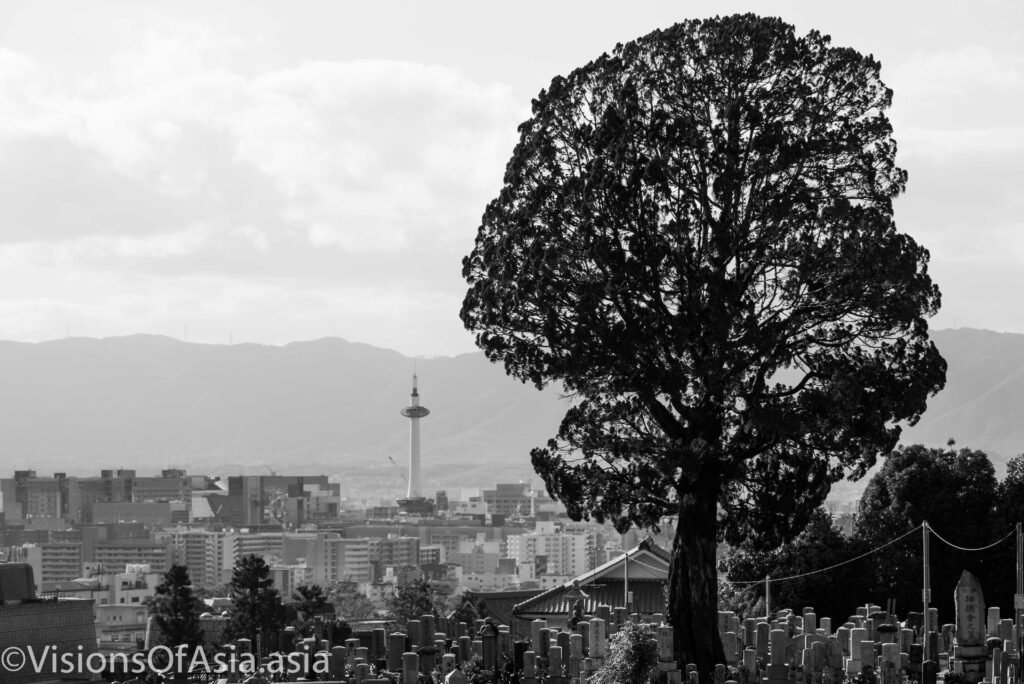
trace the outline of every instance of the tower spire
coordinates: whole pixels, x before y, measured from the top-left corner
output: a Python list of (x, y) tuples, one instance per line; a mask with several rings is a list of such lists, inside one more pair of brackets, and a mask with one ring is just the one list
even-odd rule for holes
[(420, 440), (420, 419), (426, 417), (431, 412), (425, 407), (420, 405), (418, 390), (418, 378), (414, 370), (413, 377), (411, 399), (410, 405), (400, 411), (403, 416), (410, 419), (409, 467), (407, 499), (423, 499), (421, 487)]

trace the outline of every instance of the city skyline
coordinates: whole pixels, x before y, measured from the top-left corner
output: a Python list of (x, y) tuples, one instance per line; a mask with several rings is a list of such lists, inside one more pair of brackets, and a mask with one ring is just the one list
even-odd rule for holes
[(475, 349), (457, 314), (465, 288), (459, 261), (470, 250), (484, 205), (494, 196), (532, 98), (557, 74), (565, 74), (619, 43), (687, 18), (749, 10), (779, 15), (803, 33), (815, 28), (882, 62), (882, 78), (895, 92), (891, 118), (910, 185), (896, 206), (897, 225), (931, 250), (931, 271), (945, 302), (933, 325), (1024, 332), (1024, 316), (1014, 304), (1024, 250), (1016, 190), (1024, 179), (1015, 159), (1024, 144), (1024, 128), (1015, 115), (1024, 93), (1021, 6), (1009, 2), (941, 3), (927, 13), (892, 3), (822, 8), (810, 2), (645, 4), (625, 14), (612, 3), (498, 6), (387, 3), (355, 9), (335, 3), (180, 3), (160, 4), (13, 2), (0, 7), (0, 98), (6, 110), (0, 134), (0, 174), (4, 176), (0, 246), (0, 339), (35, 341), (71, 336), (103, 337), (138, 333), (163, 334), (198, 342), (279, 344), (334, 335), (415, 355), (455, 355)]

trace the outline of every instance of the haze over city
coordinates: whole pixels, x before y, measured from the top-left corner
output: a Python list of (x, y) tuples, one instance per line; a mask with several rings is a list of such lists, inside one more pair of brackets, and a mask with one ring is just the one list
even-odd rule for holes
[[(415, 355), (453, 355), (475, 349), (457, 314), (466, 287), (460, 275), (460, 259), (470, 250), (484, 205), (494, 196), (532, 98), (557, 74), (565, 74), (621, 42), (687, 18), (747, 10), (738, 2), (649, 2), (628, 8), (613, 2), (482, 4), (469, 2), (348, 4), (329, 2), (138, 3), (7, 2), (0, 6), (0, 151), (0, 339), (25, 341), (148, 333), (212, 343), (245, 342), (279, 344), (334, 335)], [(931, 325), (1024, 332), (1024, 311), (1017, 305), (1024, 245), (1021, 217), (1024, 75), (1020, 2), (930, 4), (759, 2), (756, 12), (780, 15), (801, 34), (813, 28), (880, 60), (883, 80), (895, 91), (891, 112), (900, 165), (909, 170), (908, 192), (896, 202), (896, 225), (931, 250), (931, 274), (943, 292), (943, 307)]]

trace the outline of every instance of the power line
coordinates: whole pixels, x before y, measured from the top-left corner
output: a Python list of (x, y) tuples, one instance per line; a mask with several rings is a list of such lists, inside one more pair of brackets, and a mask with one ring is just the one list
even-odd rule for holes
[(875, 553), (899, 541), (921, 529), (924, 523), (922, 523), (901, 535), (877, 547), (848, 560), (823, 568), (780, 578), (765, 578), (756, 580), (736, 581), (725, 580), (734, 585), (740, 585), (759, 584), (767, 581), (769, 583), (786, 581), (805, 577), (829, 571), (856, 561)]
[(983, 551), (992, 548), (1005, 541), (1015, 534), (1016, 530), (1012, 530), (1004, 537), (986, 546), (975, 548), (968, 548), (959, 546), (945, 539), (935, 531), (931, 525), (924, 523), (929, 531), (938, 539), (949, 546), (955, 549), (966, 552), (974, 552)]

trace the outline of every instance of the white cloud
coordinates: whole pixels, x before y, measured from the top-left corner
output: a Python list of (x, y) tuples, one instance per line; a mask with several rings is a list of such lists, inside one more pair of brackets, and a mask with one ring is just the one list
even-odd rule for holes
[[(515, 125), (526, 111), (505, 86), (476, 84), (448, 68), (390, 61), (312, 62), (251, 76), (231, 71), (218, 42), (202, 32), (182, 37), (157, 36), (146, 41), (143, 53), (116, 55), (113, 72), (106, 82), (94, 80), (86, 92), (40, 81), (21, 116), (10, 117), (0, 133), (0, 142), (9, 145), (31, 136), (69, 141), (115, 173), (185, 205), (200, 195), (216, 196), (238, 167), (250, 167), (280, 192), (280, 200), (259, 228), (307, 235), (312, 246), (336, 245), (353, 252), (403, 248), (415, 240), (471, 236), (484, 202), (498, 189), (504, 162), (515, 140)], [(18, 76), (14, 90), (21, 90), (24, 79), (39, 73), (26, 58), (10, 54), (2, 61)], [(101, 192), (90, 197), (90, 202), (119, 204), (125, 197)], [(16, 97), (6, 80), (0, 80), (0, 100)]]

